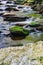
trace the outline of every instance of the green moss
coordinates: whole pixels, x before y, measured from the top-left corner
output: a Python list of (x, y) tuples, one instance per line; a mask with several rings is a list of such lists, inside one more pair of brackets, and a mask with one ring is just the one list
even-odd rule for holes
[(0, 65), (10, 65), (9, 61), (5, 63), (3, 61)]
[(31, 25), (35, 25), (39, 23), (34, 21), (33, 21), (29, 24)]
[(28, 3), (33, 2), (35, 1), (33, 0), (27, 0)]
[(25, 34), (25, 35), (29, 34), (29, 31), (22, 28), (23, 27), (18, 26), (14, 26), (9, 29), (9, 30), (13, 32), (21, 32)]
[(32, 2), (34, 2), (34, 0), (16, 0), (16, 3), (19, 4), (23, 4), (28, 3), (28, 4)]
[(41, 34), (40, 35), (40, 40), (42, 40), (43, 42), (43, 33)]
[(42, 64), (43, 62), (43, 56), (39, 57), (36, 58), (39, 60)]
[(43, 24), (43, 19), (42, 17), (39, 21), (39, 24)]
[(16, 3), (19, 4), (23, 4), (28, 0), (17, 0)]
[(40, 57), (40, 61), (43, 61), (43, 57)]
[(23, 33), (26, 34), (30, 33), (29, 32), (28, 30), (23, 29)]
[(23, 28), (18, 26), (14, 26), (9, 29), (12, 31), (23, 31)]
[(34, 38), (30, 35), (26, 37), (25, 40), (31, 42), (35, 42), (39, 40), (36, 38)]
[(40, 19), (43, 19), (43, 16), (41, 16)]
[(31, 34), (26, 37), (25, 40), (29, 42), (32, 42), (43, 41), (43, 32), (39, 33), (36, 33), (31, 35)]
[(39, 14), (28, 14), (25, 16), (30, 17), (40, 18), (42, 16)]

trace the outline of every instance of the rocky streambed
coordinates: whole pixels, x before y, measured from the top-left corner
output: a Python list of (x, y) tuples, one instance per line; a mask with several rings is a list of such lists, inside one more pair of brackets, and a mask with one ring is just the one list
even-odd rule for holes
[(43, 65), (43, 5), (39, 6), (39, 4), (34, 5), (34, 4), (33, 2), (33, 6), (24, 5), (20, 5), (20, 2), (19, 5), (14, 1), (0, 1), (0, 65)]
[(0, 65), (43, 65), (43, 41), (41, 41), (34, 43), (30, 43), (20, 47), (21, 46), (17, 47), (10, 47), (2, 49), (0, 49)]
[[(42, 14), (40, 14), (38, 12), (32, 9), (32, 7), (27, 5), (21, 5), (20, 4), (19, 5), (11, 1), (10, 3), (9, 1), (0, 1), (0, 48), (4, 48), (4, 47), (10, 47), (10, 46), (21, 46), (21, 45), (24, 45), (30, 42), (36, 42), (36, 41), (40, 41), (40, 40), (43, 41), (43, 15)], [(26, 31), (24, 31), (24, 29), (26, 30), (28, 30), (28, 33), (30, 33), (28, 35), (24, 36), (24, 38), (22, 39), (17, 38), (16, 36), (18, 36), (18, 34), (17, 35), (16, 34), (12, 35), (13, 39), (12, 39), (10, 34), (12, 31), (9, 30), (9, 28), (11, 28), (12, 26), (20, 26), (20, 27), (24, 28), (23, 31), (22, 30), (18, 32), (16, 29), (16, 33), (18, 32), (18, 33), (22, 31), (25, 35)], [(38, 23), (38, 22), (40, 23), (40, 26), (39, 25), (37, 26), (36, 23)], [(14, 35), (16, 35), (15, 37), (16, 37), (17, 40), (15, 40)], [(21, 37), (21, 35), (23, 36), (21, 33), (20, 36)], [(40, 21), (39, 20), (40, 20)], [(33, 22), (33, 23), (32, 23)], [(30, 25), (31, 24), (31, 25)], [(26, 25), (26, 26), (25, 26)], [(18, 29), (18, 28), (17, 28)], [(14, 31), (14, 30), (13, 30)], [(24, 31), (24, 32), (23, 32)], [(19, 40), (18, 39), (19, 39)]]
[[(0, 16), (0, 48), (9, 47), (9, 46), (21, 46), (21, 45), (24, 45), (30, 42), (36, 42), (36, 41), (39, 41), (42, 40), (43, 41), (43, 25), (41, 26), (41, 28), (39, 27), (38, 30), (36, 29), (37, 28), (37, 26), (36, 27), (31, 27), (31, 26), (29, 23), (33, 22), (33, 21), (37, 21), (38, 19), (37, 18), (34, 19), (34, 18), (29, 18), (29, 19), (27, 19), (26, 21), (22, 21), (22, 22), (9, 22), (9, 21), (4, 21), (2, 16)], [(10, 34), (9, 28), (16, 25), (16, 26), (20, 26), (21, 27), (21, 24), (23, 28), (25, 27), (25, 29), (26, 29), (31, 32), (29, 32), (29, 35), (28, 36), (26, 36), (26, 38), (20, 40), (13, 40), (14, 38), (12, 39), (9, 34)], [(40, 24), (43, 24), (43, 19), (40, 19), (39, 23), (40, 22)], [(32, 24), (35, 24), (35, 23), (32, 23)], [(27, 25), (25, 26), (25, 25)], [(42, 21), (41, 20), (42, 20)], [(28, 24), (29, 24), (29, 25)], [(40, 30), (39, 29), (40, 29)], [(42, 30), (41, 30), (42, 29)]]

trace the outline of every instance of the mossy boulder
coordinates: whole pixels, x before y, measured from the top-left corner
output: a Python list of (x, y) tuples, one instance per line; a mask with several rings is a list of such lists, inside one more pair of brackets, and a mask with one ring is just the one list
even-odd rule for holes
[(17, 39), (21, 39), (26, 37), (29, 33), (29, 31), (24, 29), (23, 28), (23, 27), (18, 26), (14, 26), (9, 29), (10, 31), (11, 36), (14, 40), (14, 38)]

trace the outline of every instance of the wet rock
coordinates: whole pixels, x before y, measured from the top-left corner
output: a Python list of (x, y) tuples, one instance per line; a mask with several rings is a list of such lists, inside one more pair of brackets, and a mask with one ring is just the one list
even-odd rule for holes
[(41, 14), (43, 14), (43, 9), (42, 9), (38, 12)]
[(39, 22), (35, 21), (33, 21), (28, 25), (31, 27), (39, 27), (40, 26)]
[(18, 9), (14, 8), (12, 9), (15, 11), (20, 11)]
[(39, 14), (43, 14), (43, 5), (40, 5), (40, 7)]
[(11, 8), (6, 8), (5, 11), (11, 11), (13, 9)]
[(22, 28), (28, 29), (26, 30), (29, 30), (30, 34), (32, 32), (43, 31), (43, 24), (38, 24), (34, 25), (26, 25)]
[(16, 22), (14, 21), (24, 21), (28, 18), (27, 17), (23, 17), (13, 16), (8, 17), (10, 16), (4, 18), (5, 22), (6, 21)]
[(14, 24), (17, 26), (21, 26), (22, 27), (26, 24)]
[(43, 14), (43, 5), (39, 4), (35, 4), (32, 6), (32, 10), (33, 9), (39, 13), (39, 14)]
[(31, 27), (39, 27), (40, 25), (41, 24), (37, 24), (33, 25), (28, 25)]
[(37, 4), (35, 8), (35, 10), (39, 11), (41, 8), (39, 4)]
[(35, 32), (35, 28), (28, 26), (30, 25), (25, 25), (23, 28), (29, 31), (29, 33)]
[[(30, 17), (34, 19), (34, 18), (37, 19), (41, 17), (41, 14), (33, 13), (27, 14), (28, 17)], [(32, 21), (35, 22), (35, 20)]]
[(9, 7), (4, 10), (6, 11), (13, 11), (11, 10), (16, 11), (20, 11), (18, 9), (10, 7)]
[(38, 29), (36, 30), (43, 31), (43, 26), (40, 26), (35, 28)]
[(16, 14), (12, 12), (6, 12), (8, 13), (4, 13), (3, 16), (4, 17), (16, 16)]
[(19, 40), (24, 38), (30, 33), (28, 31), (19, 26), (14, 26), (9, 29), (10, 31), (10, 35), (12, 39), (14, 39)]

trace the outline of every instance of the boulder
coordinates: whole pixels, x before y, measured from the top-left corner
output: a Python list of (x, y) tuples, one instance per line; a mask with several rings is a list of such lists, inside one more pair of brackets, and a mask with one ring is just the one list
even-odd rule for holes
[(10, 34), (11, 38), (15, 39), (19, 40), (17, 39), (22, 39), (26, 37), (29, 33), (29, 31), (22, 28), (23, 27), (18, 26), (14, 26), (9, 29), (10, 30)]

